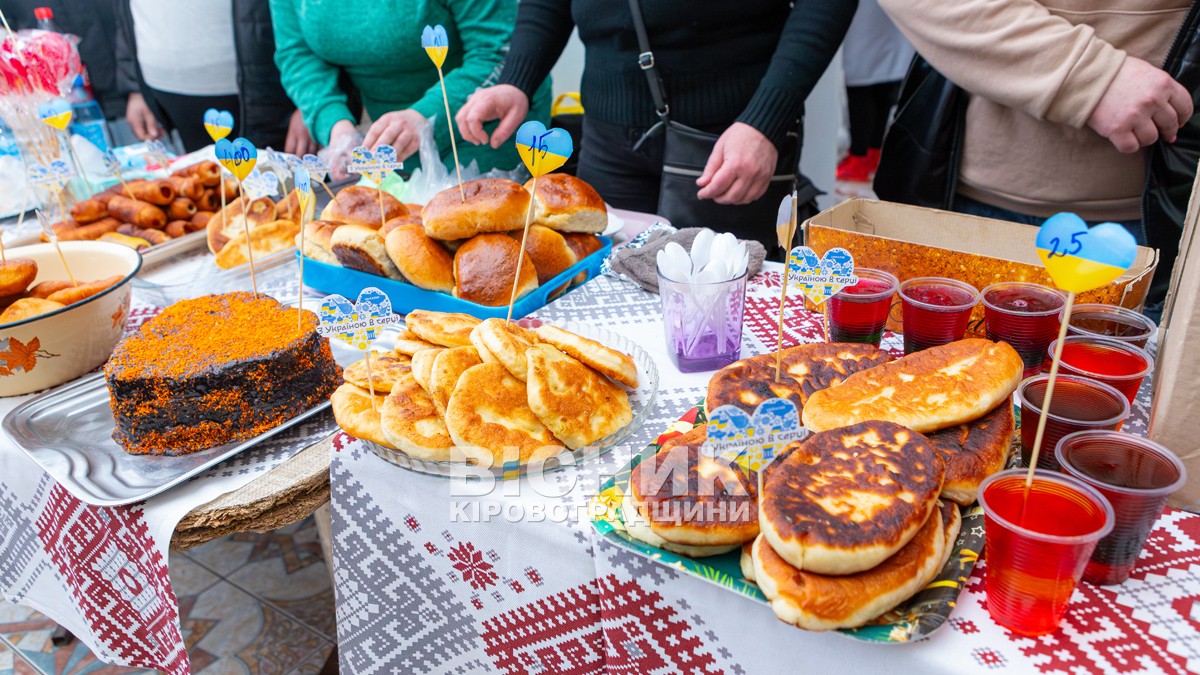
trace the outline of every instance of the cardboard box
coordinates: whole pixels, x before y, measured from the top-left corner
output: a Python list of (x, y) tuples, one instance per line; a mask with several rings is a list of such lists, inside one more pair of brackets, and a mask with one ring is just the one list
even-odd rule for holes
[[(880, 269), (897, 276), (900, 281), (925, 276), (948, 277), (969, 283), (979, 289), (1000, 281), (1028, 281), (1053, 286), (1035, 251), (1036, 227), (919, 207), (864, 199), (852, 199), (816, 215), (804, 223), (805, 241), (819, 256), (834, 247), (846, 248), (854, 257), (856, 266)], [(1135, 263), (1127, 273), (1108, 286), (1077, 296), (1077, 303), (1108, 303), (1136, 309), (1142, 308), (1158, 258), (1157, 250), (1139, 246)], [(981, 304), (975, 311), (969, 332), (983, 335), (983, 310)], [(903, 331), (899, 308), (894, 306), (889, 326), (892, 330)]]
[(1193, 188), (1186, 216), (1178, 256), (1172, 272), (1171, 289), (1166, 302), (1158, 340), (1149, 437), (1175, 452), (1184, 462), (1189, 479), (1186, 485), (1171, 498), (1171, 505), (1200, 513), (1200, 239), (1200, 176)]

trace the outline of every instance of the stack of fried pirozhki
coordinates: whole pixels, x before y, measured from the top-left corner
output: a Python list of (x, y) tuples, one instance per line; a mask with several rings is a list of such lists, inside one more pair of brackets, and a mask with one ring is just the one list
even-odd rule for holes
[[(595, 443), (626, 426), (633, 418), (626, 388), (638, 387), (637, 367), (630, 356), (600, 343), (549, 324), (530, 329), (495, 318), (482, 321), (468, 315), (415, 310), (409, 313), (392, 353), (371, 356), (371, 379), (368, 383), (365, 359), (344, 369), (345, 383), (331, 397), (338, 425), (350, 435), (402, 452), (415, 459), (445, 462), (467, 462), (490, 467), (514, 466), (553, 457), (567, 449), (576, 450)], [(373, 385), (376, 401), (372, 407), (370, 389)]]
[[(523, 297), (604, 245), (596, 235), (607, 226), (607, 208), (598, 194), (588, 183), (566, 174), (550, 174), (538, 180), (530, 228), (523, 255), (520, 240), (530, 206), (530, 183), (525, 186), (503, 179), (475, 179), (437, 194), (423, 207), (402, 203), (389, 194), (364, 186), (345, 187), (314, 221), (305, 227), (304, 252), (309, 258), (408, 283), (487, 306), (502, 306), (508, 304), (521, 259), (516, 298)], [(572, 281), (581, 282), (587, 277), (583, 272)]]

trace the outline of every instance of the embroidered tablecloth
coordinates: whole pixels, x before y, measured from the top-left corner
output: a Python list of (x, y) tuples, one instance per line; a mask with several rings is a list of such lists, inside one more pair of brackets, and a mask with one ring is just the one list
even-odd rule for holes
[[(665, 352), (658, 297), (623, 281), (602, 276), (534, 315), (546, 321), (583, 321), (634, 339), (655, 358), (661, 373), (656, 410), (630, 442), (598, 458), (536, 479), (472, 485), (409, 472), (384, 462), (357, 441), (338, 435), (331, 466), (335, 574), (340, 663), (344, 673), (666, 673), (913, 672), (1175, 673), (1200, 668), (1200, 516), (1170, 510), (1161, 518), (1131, 579), (1119, 587), (1080, 586), (1061, 632), (1039, 639), (1022, 638), (998, 628), (987, 616), (982, 584), (987, 562), (977, 565), (948, 624), (924, 642), (898, 645), (867, 644), (832, 633), (808, 633), (779, 622), (767, 607), (608, 543), (595, 534), (586, 513), (590, 498), (605, 481), (701, 397), (710, 374), (679, 374)], [(762, 353), (775, 347), (780, 267), (769, 267), (749, 284), (742, 355)], [(822, 339), (821, 318), (798, 308), (788, 317), (787, 344)], [(1147, 409), (1144, 394), (1125, 430), (1144, 433)], [(889, 333), (884, 346), (898, 351), (901, 341)]]

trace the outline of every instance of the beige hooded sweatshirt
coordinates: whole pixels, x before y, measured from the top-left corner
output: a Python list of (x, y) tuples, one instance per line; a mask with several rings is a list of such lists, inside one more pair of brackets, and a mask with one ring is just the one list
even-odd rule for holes
[(1144, 185), (1144, 153), (1121, 154), (1086, 123), (1128, 54), (1161, 66), (1191, 2), (1187, 0), (879, 0), (883, 7), (924, 57), (945, 76), (971, 93), (958, 192), (977, 201), (1041, 217), (1069, 209), (1089, 220), (1130, 220), (1140, 218), (1140, 200)]

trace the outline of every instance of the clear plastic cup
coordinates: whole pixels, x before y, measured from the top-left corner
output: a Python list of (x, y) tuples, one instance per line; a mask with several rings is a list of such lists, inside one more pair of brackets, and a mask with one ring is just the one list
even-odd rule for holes
[(1167, 448), (1146, 438), (1110, 431), (1081, 431), (1064, 436), (1056, 446), (1055, 454), (1062, 471), (1077, 478), (1095, 489), (1107, 499), (1113, 507), (1115, 522), (1112, 532), (1100, 540), (1084, 571), (1083, 580), (1098, 585), (1120, 584), (1127, 579), (1148, 536), (1171, 494), (1183, 486), (1186, 481), (1186, 469), (1177, 456)]
[(1037, 636), (1056, 632), (1065, 614), (1070, 598), (1098, 541), (1112, 531), (1114, 522), (1113, 508), (1097, 490), (1072, 476), (1037, 470), (1029, 490), (1025, 486), (1027, 471), (1017, 469), (996, 473), (984, 480), (979, 489), (979, 502), (985, 514), (986, 573), (985, 588), (989, 615), (1000, 625), (1020, 635)]
[(1092, 303), (1074, 305), (1068, 326), (1068, 334), (1109, 338), (1129, 342), (1140, 348), (1145, 348), (1151, 338), (1156, 334), (1158, 327), (1152, 320), (1139, 312), (1118, 306)]
[(726, 281), (692, 284), (675, 282), (663, 277), (660, 272), (658, 276), (667, 351), (680, 372), (699, 372), (716, 370), (740, 359), (747, 274)]
[(954, 342), (963, 338), (972, 313), (979, 300), (979, 293), (972, 285), (952, 279), (937, 277), (922, 277), (905, 281), (899, 286), (902, 308), (905, 355), (929, 348)]
[(1061, 325), (1061, 316), (1065, 303), (1065, 297), (1061, 292), (1046, 286), (1025, 282), (1003, 282), (987, 286), (980, 294), (984, 308), (986, 338), (990, 340), (1006, 342), (1016, 350), (1025, 365), (1024, 376), (1029, 377), (1041, 373), (1046, 346), (1056, 338)]
[[(1129, 414), (1131, 409), (1130, 403), (1121, 392), (1110, 386), (1090, 379), (1067, 375), (1058, 375), (1055, 386), (1037, 464), (1038, 469), (1059, 470), (1053, 451), (1061, 437), (1073, 432), (1092, 429), (1116, 430)], [(1049, 375), (1039, 375), (1025, 380), (1019, 385), (1016, 394), (1021, 413), (1022, 465), (1029, 465)]]
[[(1095, 380), (1110, 385), (1123, 393), (1132, 405), (1144, 380), (1154, 369), (1154, 359), (1147, 351), (1130, 342), (1092, 336), (1068, 336), (1064, 342), (1059, 372)], [(1050, 367), (1057, 341), (1055, 339), (1047, 348), (1044, 365), (1047, 371)]]
[(864, 343), (879, 347), (894, 297), (899, 284), (897, 278), (886, 272), (868, 268), (857, 268), (855, 272), (860, 282), (854, 286), (842, 289), (825, 303), (830, 342)]

